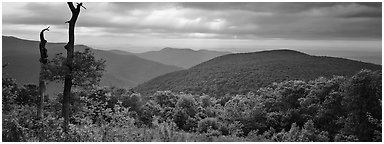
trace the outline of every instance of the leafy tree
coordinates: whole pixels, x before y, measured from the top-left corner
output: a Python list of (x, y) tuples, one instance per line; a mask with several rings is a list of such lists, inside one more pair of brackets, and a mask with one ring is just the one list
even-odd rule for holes
[(329, 141), (328, 134), (328, 133), (323, 131), (321, 132), (315, 128), (314, 129), (314, 125), (313, 121), (309, 120), (311, 121), (307, 121), (302, 128), (298, 127), (295, 122), (292, 124), (291, 129), (287, 132), (284, 130), (279, 133), (275, 134), (274, 135), (272, 138), (274, 141), (283, 142), (318, 142)]
[(12, 109), (12, 105), (16, 103), (15, 100), (18, 96), (19, 92), (19, 88), (18, 88), (17, 84), (13, 78), (2, 77), (2, 108), (3, 114), (6, 113), (10, 112), (13, 108)]
[(301, 111), (302, 115), (304, 115), (309, 119), (313, 119), (315, 126), (321, 130), (327, 131), (329, 134), (329, 138), (333, 141), (334, 137), (343, 126), (338, 122), (338, 118), (344, 116), (346, 112), (344, 108), (341, 103), (343, 98), (343, 92), (342, 87), (344, 86), (347, 79), (343, 77), (338, 76), (331, 79), (321, 78), (309, 82), (309, 85), (311, 85), (310, 91), (307, 97), (300, 99)]
[(214, 103), (213, 101), (215, 101), (210, 99), (212, 98), (208, 95), (204, 95), (200, 97), (201, 102), (201, 106), (204, 108), (212, 106)]
[(328, 134), (327, 132), (321, 131), (321, 132), (317, 129), (314, 126), (314, 124), (312, 120), (308, 120), (304, 125), (301, 131), (301, 133), (299, 141), (309, 142), (312, 141), (319, 141), (324, 142), (329, 141)]
[(241, 136), (243, 134), (243, 130), (244, 126), (240, 121), (236, 121), (232, 123), (227, 126), (229, 135), (237, 136)]
[[(382, 98), (382, 88), (381, 72), (378, 71), (362, 70), (351, 78), (347, 84), (345, 88), (345, 94), (343, 98), (342, 103), (343, 107), (347, 110), (347, 115), (340, 121), (344, 121), (344, 128), (340, 131), (346, 135), (352, 135), (357, 137), (359, 141), (372, 141), (376, 134), (381, 134), (381, 128), (382, 106), (381, 102)], [(381, 141), (381, 138), (375, 140)]]
[(189, 115), (187, 113), (184, 109), (176, 109), (173, 116), (173, 120), (175, 123), (179, 128), (187, 131), (191, 129), (188, 127), (187, 126), (187, 120), (189, 119)]
[(218, 130), (220, 126), (220, 124), (217, 120), (216, 118), (205, 118), (198, 122), (198, 130), (200, 133), (207, 132), (210, 130)]
[(157, 102), (161, 107), (165, 108), (163, 107), (175, 107), (178, 100), (178, 98), (175, 94), (170, 91), (159, 91), (155, 93), (152, 97), (156, 103)]
[(244, 95), (237, 95), (231, 99), (227, 102), (226, 103), (224, 107), (224, 115), (225, 119), (230, 119), (235, 121), (237, 120), (241, 120), (248, 116), (249, 113), (252, 108), (251, 101), (249, 98)]
[(22, 105), (31, 105), (35, 106), (37, 105), (39, 101), (38, 101), (37, 97), (39, 94), (39, 90), (37, 85), (32, 84), (28, 84), (21, 87), (19, 91), (20, 91), (15, 100), (17, 104)]
[(142, 108), (142, 112), (140, 116), (139, 117), (139, 118), (143, 123), (147, 125), (151, 125), (152, 120), (153, 122), (153, 117), (156, 116), (158, 116), (160, 114), (161, 110), (162, 109), (160, 105), (155, 102), (151, 100), (150, 101), (145, 103)]
[(182, 129), (188, 131), (193, 130), (196, 126), (197, 128), (197, 121), (195, 117), (198, 111), (197, 110), (197, 103), (193, 97), (191, 96), (193, 95), (187, 95), (183, 94), (185, 95), (181, 95), (178, 101), (177, 101), (175, 110), (173, 115), (173, 119), (177, 126)]
[[(74, 78), (72, 82), (76, 89), (71, 92), (71, 96), (69, 102), (70, 108), (68, 114), (74, 114), (81, 110), (83, 105), (82, 102), (81, 97), (88, 96), (92, 99), (105, 102), (107, 101), (103, 94), (109, 93), (110, 96), (113, 91), (108, 88), (98, 88), (97, 86), (101, 79), (105, 68), (105, 60), (101, 59), (97, 60), (94, 56), (94, 53), (90, 49), (86, 49), (83, 51), (78, 51), (74, 53), (72, 76)], [(45, 75), (46, 79), (53, 81), (64, 82), (66, 74), (65, 66), (61, 65), (67, 60), (61, 53), (55, 55), (53, 59), (49, 61)], [(63, 103), (63, 94), (59, 94), (58, 101)], [(62, 110), (62, 108), (58, 108), (57, 110)], [(72, 119), (74, 118), (68, 117)]]
[[(94, 56), (94, 53), (88, 48), (83, 51), (76, 51), (74, 54), (72, 70), (71, 75), (73, 78), (73, 85), (79, 88), (88, 89), (86, 88), (91, 88), (98, 85), (100, 81), (105, 70), (105, 60), (101, 59), (97, 60)], [(66, 72), (65, 67), (61, 64), (65, 63), (66, 58), (60, 53), (55, 55), (55, 57), (49, 62), (48, 71), (45, 76), (50, 80), (55, 81), (64, 82)]]
[(176, 108), (180, 109), (185, 110), (189, 117), (194, 117), (194, 116), (197, 112), (197, 104), (195, 100), (192, 96), (193, 95), (181, 95), (179, 99), (176, 104)]
[(126, 107), (130, 107), (131, 112), (132, 111), (135, 111), (136, 113), (141, 114), (141, 109), (143, 105), (143, 102), (140, 94), (134, 93), (128, 96), (124, 96), (119, 100), (122, 102), (122, 106)]

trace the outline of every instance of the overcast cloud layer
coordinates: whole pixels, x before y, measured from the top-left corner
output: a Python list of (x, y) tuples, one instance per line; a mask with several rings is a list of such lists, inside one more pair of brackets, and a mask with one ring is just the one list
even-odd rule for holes
[[(381, 3), (261, 3), (167, 3), (95, 3), (89, 2), (84, 4), (87, 9), (82, 9), (76, 28), (76, 42), (106, 49), (121, 49), (139, 52), (158, 49), (168, 46), (174, 47), (198, 49), (209, 49), (237, 51), (253, 51), (263, 49), (287, 48), (298, 49), (309, 49), (313, 50), (326, 49), (330, 50), (339, 48), (344, 50), (359, 51), (381, 51), (382, 20)], [(38, 40), (38, 32), (47, 26), (51, 26), (51, 31), (46, 34), (49, 41), (62, 42), (67, 41), (67, 26), (64, 22), (70, 18), (71, 14), (66, 3), (3, 3), (2, 12), (3, 35), (11, 35), (23, 38)]]

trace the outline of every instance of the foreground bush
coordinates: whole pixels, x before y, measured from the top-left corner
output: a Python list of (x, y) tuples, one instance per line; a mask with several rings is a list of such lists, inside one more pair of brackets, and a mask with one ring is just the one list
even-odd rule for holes
[(216, 118), (205, 118), (198, 122), (198, 131), (202, 133), (206, 133), (207, 132), (210, 130), (218, 130), (220, 126), (220, 124), (217, 120)]

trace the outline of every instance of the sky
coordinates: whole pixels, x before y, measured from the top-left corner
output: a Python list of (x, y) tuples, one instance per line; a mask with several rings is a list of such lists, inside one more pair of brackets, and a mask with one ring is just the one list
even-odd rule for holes
[[(171, 2), (146, 3), (129, 2), (115, 3), (87, 2), (83, 4), (87, 9), (82, 9), (76, 25), (75, 34), (77, 44), (83, 44), (100, 49), (118, 49), (133, 52), (142, 52), (161, 49), (165, 47), (200, 49), (237, 52), (247, 52), (274, 49), (292, 49), (319, 55), (328, 55), (371, 59), (376, 58), (381, 64), (382, 14), (382, 3), (331, 3), (327, 2), (311, 3), (276, 2), (272, 3), (260, 2), (244, 3), (246, 2), (226, 3), (214, 2), (210, 3), (204, 2), (191, 2), (177, 3)], [(66, 42), (68, 38), (68, 25), (64, 22), (70, 19), (71, 13), (66, 3), (40, 2), (20, 3), (4, 2), (2, 6), (2, 35), (13, 36), (33, 40), (38, 40), (38, 33), (49, 25), (51, 31), (45, 34), (48, 42)]]

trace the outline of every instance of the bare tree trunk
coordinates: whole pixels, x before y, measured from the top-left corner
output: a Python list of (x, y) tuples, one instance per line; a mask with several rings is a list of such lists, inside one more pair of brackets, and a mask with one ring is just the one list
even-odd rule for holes
[(45, 70), (45, 66), (47, 63), (48, 54), (47, 56), (47, 50), (45, 47), (45, 46), (47, 42), (44, 38), (44, 31), (49, 31), (49, 27), (44, 29), (40, 32), (40, 41), (39, 48), (41, 57), (40, 60), (41, 66), (39, 80), (39, 98), (37, 115), (38, 119), (42, 119), (43, 117), (44, 102), (44, 98), (46, 87), (46, 82), (43, 76), (43, 74)]
[[(46, 50), (45, 46), (47, 42), (44, 37), (44, 31), (49, 31), (49, 27), (48, 27), (40, 31), (40, 42), (39, 46), (40, 54), (40, 67), (39, 86), (39, 95), (38, 102), (37, 106), (38, 106), (37, 114), (37, 118), (39, 119), (43, 119), (44, 115), (44, 110), (43, 112), (44, 106), (44, 98), (46, 87), (46, 81), (44, 77), (44, 74), (46, 70), (46, 65), (48, 61), (47, 48)], [(43, 132), (42, 128), (39, 132), (39, 141), (42, 141)]]
[(64, 46), (67, 52), (67, 57), (65, 63), (64, 61), (64, 65), (66, 68), (66, 72), (64, 84), (64, 88), (62, 106), (62, 115), (64, 118), (64, 132), (66, 133), (68, 132), (69, 116), (70, 109), (69, 107), (71, 94), (72, 80), (73, 79), (72, 74), (74, 51), (74, 40), (75, 42), (74, 31), (75, 25), (80, 12), (80, 7), (82, 7), (82, 3), (77, 4), (76, 8), (74, 7), (72, 2), (67, 2), (68, 5), (72, 13), (72, 16), (70, 20), (65, 23), (69, 23), (69, 39), (68, 43)]

